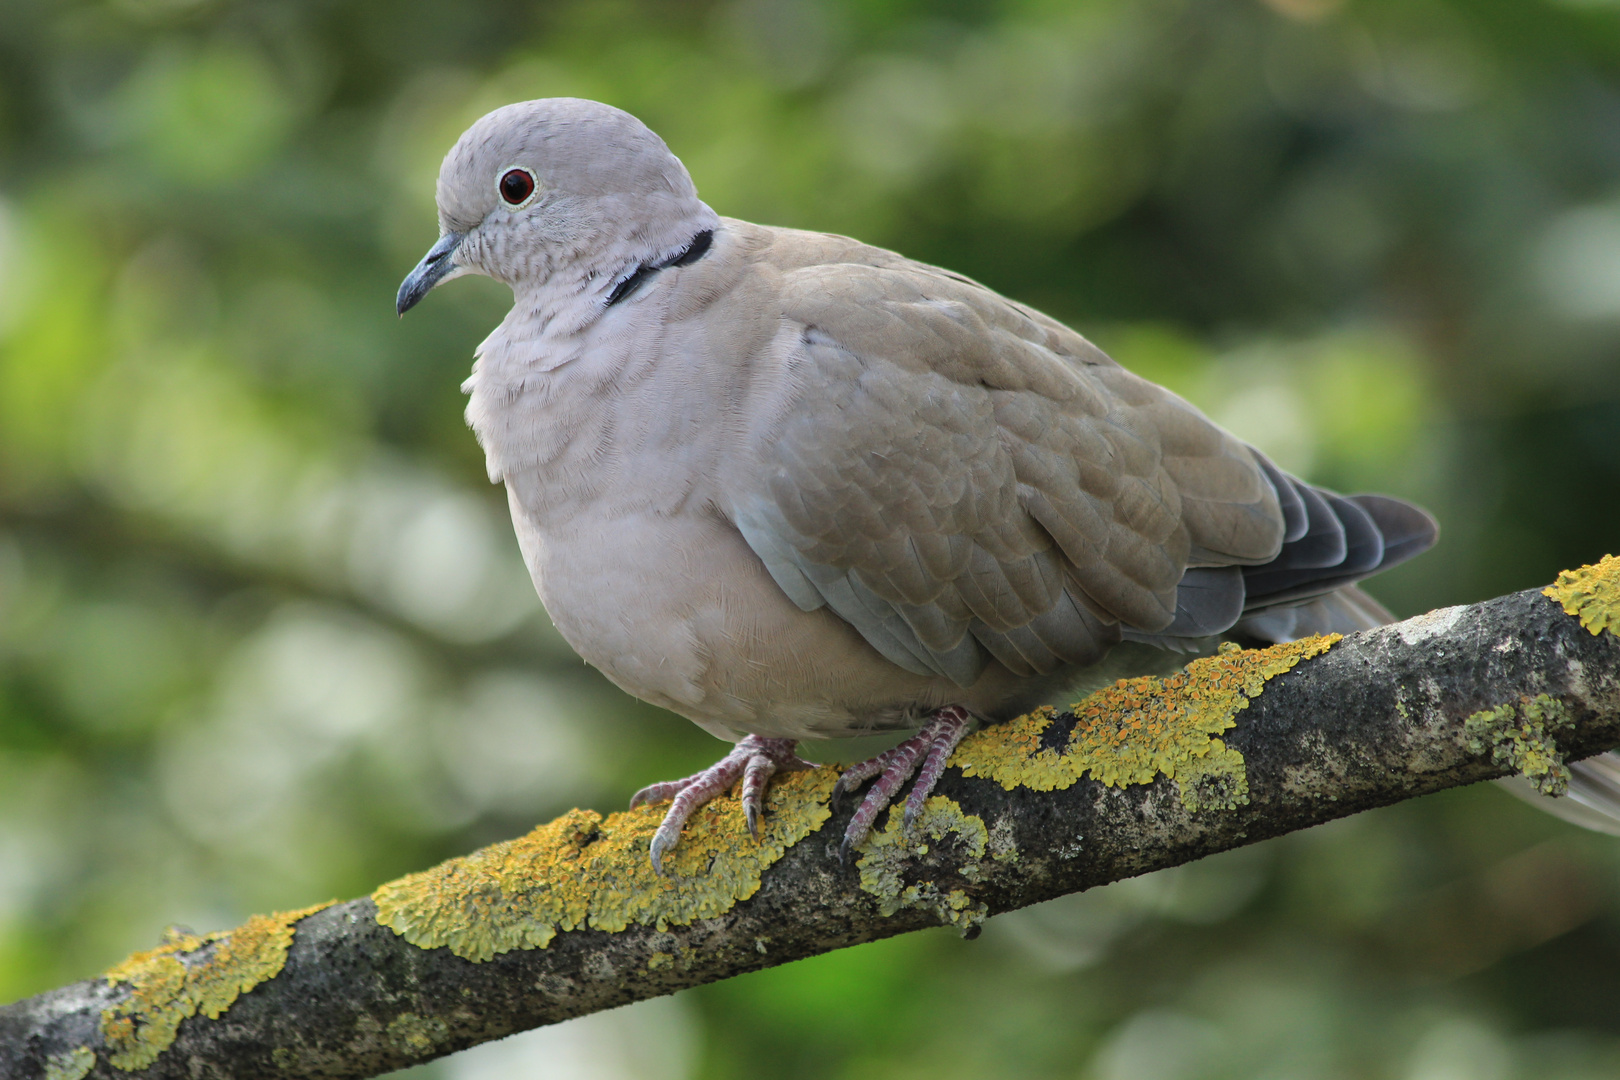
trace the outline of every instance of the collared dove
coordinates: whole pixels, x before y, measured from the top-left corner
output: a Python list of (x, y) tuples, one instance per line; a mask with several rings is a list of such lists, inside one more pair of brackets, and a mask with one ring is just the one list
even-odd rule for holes
[(477, 351), (467, 412), (494, 481), (505, 481), (517, 537), (546, 610), (577, 652), (630, 694), (684, 715), (736, 747), (708, 771), (642, 790), (632, 803), (673, 800), (650, 852), (657, 867), (692, 811), (741, 779), (749, 828), (756, 833), (764, 789), (774, 771), (808, 767), (795, 753), (797, 740), (918, 729), (917, 735), (841, 776), (839, 792), (877, 778), (844, 835), (847, 852), (915, 772), (904, 820), (912, 820), (971, 722), (1007, 719), (1058, 693), (1123, 640), (1187, 652), (1228, 631), (1268, 640), (1373, 627), (1391, 617), (1352, 583), (1429, 548), (1437, 534), (1432, 517), (1406, 502), (1378, 495), (1339, 496), (1293, 478), (1170, 392), (1125, 370), (1071, 328), (962, 276), (842, 237), (723, 219), (700, 200), (685, 168), (658, 137), (628, 113), (593, 101), (551, 98), (506, 106), (478, 120), (447, 154), (436, 185), (441, 237), (399, 289), (401, 315), (440, 281), (481, 272), (512, 287), (515, 306)]

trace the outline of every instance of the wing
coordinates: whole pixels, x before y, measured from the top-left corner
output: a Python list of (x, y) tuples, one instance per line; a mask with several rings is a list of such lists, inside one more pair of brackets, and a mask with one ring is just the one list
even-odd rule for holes
[(1245, 595), (1241, 566), (1271, 563), (1304, 513), (1292, 501), (1292, 520), (1258, 455), (1163, 389), (1134, 376), (1062, 325), (954, 275), (876, 252), (875, 259), (808, 265), (781, 274), (782, 311), (793, 338), (785, 353), (791, 399), (753, 439), (757, 481), (730, 493), (732, 518), (783, 590), (804, 610), (828, 606), (899, 667), (971, 685), (992, 657), (1016, 673), (1035, 674), (1095, 661), (1123, 632), (1190, 638), (1224, 630), (1241, 616)]

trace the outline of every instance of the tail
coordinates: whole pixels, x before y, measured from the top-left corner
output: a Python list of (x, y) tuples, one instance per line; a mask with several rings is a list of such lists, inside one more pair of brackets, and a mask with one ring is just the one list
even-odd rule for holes
[[(1517, 775), (1496, 781), (1505, 791), (1573, 825), (1620, 837), (1620, 751), (1611, 751), (1569, 765), (1571, 777), (1566, 796), (1553, 798), (1539, 793), (1532, 782)], [(1274, 609), (1242, 620), (1234, 630), (1243, 635), (1269, 644), (1322, 633), (1347, 634), (1395, 622), (1394, 616), (1359, 588), (1350, 585), (1301, 605)]]
[(1608, 835), (1620, 836), (1620, 752), (1610, 751), (1569, 765), (1571, 776), (1567, 794), (1561, 797), (1550, 797), (1540, 794), (1530, 781), (1522, 777), (1507, 777), (1497, 781), (1498, 785), (1512, 794), (1567, 822)]
[[(1321, 633), (1354, 633), (1397, 621), (1387, 609), (1350, 582), (1416, 555), (1433, 544), (1438, 532), (1431, 517), (1415, 506), (1380, 495), (1341, 497), (1294, 480), (1264, 462), (1289, 516), (1289, 531), (1282, 551), (1273, 563), (1242, 569), (1246, 594), (1242, 618), (1232, 627), (1231, 634), (1264, 643), (1278, 643)], [(1511, 776), (1497, 782), (1510, 793), (1572, 824), (1620, 837), (1620, 751), (1611, 751), (1570, 765), (1571, 778), (1566, 796), (1553, 798), (1540, 794), (1529, 780)], [(1290, 508), (1289, 491), (1298, 497), (1299, 506)], [(1363, 517), (1371, 520), (1370, 532)]]
[[(1242, 568), (1245, 591), (1244, 622), (1271, 611), (1299, 607), (1405, 561), (1432, 547), (1439, 535), (1434, 517), (1415, 505), (1389, 496), (1366, 494), (1344, 497), (1287, 476), (1262, 457), (1261, 463), (1276, 490), (1285, 518), (1284, 543), (1276, 558), (1265, 564)], [(1346, 618), (1359, 629), (1367, 628), (1364, 617), (1377, 619), (1376, 626), (1392, 621), (1394, 617), (1364, 593), (1357, 592), (1342, 601), (1327, 606), (1336, 610), (1317, 614)]]
[(1151, 632), (1122, 628), (1121, 638), (1176, 651), (1197, 651), (1208, 638), (1221, 633), (1262, 642), (1287, 641), (1319, 632), (1353, 632), (1395, 621), (1388, 611), (1354, 586), (1355, 582), (1410, 559), (1431, 547), (1438, 537), (1438, 525), (1426, 511), (1401, 499), (1369, 494), (1342, 496), (1289, 477), (1256, 451), (1255, 456), (1275, 490), (1284, 519), (1284, 540), (1275, 558), (1260, 565), (1196, 566), (1186, 571), (1178, 587), (1176, 615), (1170, 625)]

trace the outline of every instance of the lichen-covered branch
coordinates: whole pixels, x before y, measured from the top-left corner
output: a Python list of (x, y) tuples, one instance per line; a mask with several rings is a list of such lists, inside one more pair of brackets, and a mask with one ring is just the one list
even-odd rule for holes
[(836, 853), (846, 814), (830, 810), (831, 769), (789, 774), (774, 783), (760, 841), (748, 838), (736, 800), (722, 798), (695, 816), (662, 878), (652, 873), (645, 853), (660, 807), (608, 815), (576, 810), (524, 836), (382, 886), (368, 898), (253, 919), (234, 931), (203, 937), (179, 935), (96, 978), (0, 1008), (0, 1078), (74, 1080), (86, 1077), (368, 1077), (529, 1028), (909, 930), (949, 923), (969, 935), (994, 914), (1433, 791), (1521, 770), (1547, 792), (1561, 789), (1565, 762), (1620, 745), (1620, 603), (1620, 559), (1562, 576), (1558, 586), (1437, 612), (1349, 639), (1321, 638), (1250, 652), (1228, 646), (1170, 678), (1125, 680), (1064, 712), (1043, 710), (965, 739), (912, 836), (901, 836), (896, 815), (842, 866)]

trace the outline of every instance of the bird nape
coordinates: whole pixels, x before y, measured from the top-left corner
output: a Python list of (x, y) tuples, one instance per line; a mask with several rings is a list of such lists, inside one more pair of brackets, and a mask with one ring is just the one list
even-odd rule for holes
[(748, 827), (757, 832), (766, 786), (775, 771), (812, 767), (795, 754), (797, 740), (916, 730), (917, 734), (841, 775), (838, 795), (872, 781), (843, 838), (846, 853), (915, 773), (904, 814), (913, 819), (970, 724), (1004, 720), (1058, 695), (1128, 641), (1185, 655), (1225, 635), (1267, 642), (1372, 628), (1392, 617), (1354, 583), (1430, 548), (1437, 526), (1424, 510), (1389, 496), (1336, 494), (1295, 479), (1167, 390), (1128, 372), (1069, 327), (960, 275), (842, 237), (723, 219), (699, 199), (687, 170), (656, 135), (621, 109), (573, 98), (507, 105), (478, 120), (445, 156), (437, 184), (440, 239), (399, 289), (401, 315), (436, 285), (464, 273), (486, 274), (512, 287), (514, 307), (482, 345), (464, 390), (492, 480), (506, 483), (516, 533), (540, 597), (564, 638), (620, 687), (737, 744), (718, 764), (693, 776), (644, 788), (631, 804), (671, 800), (650, 852), (657, 867), (695, 809), (741, 780)]

